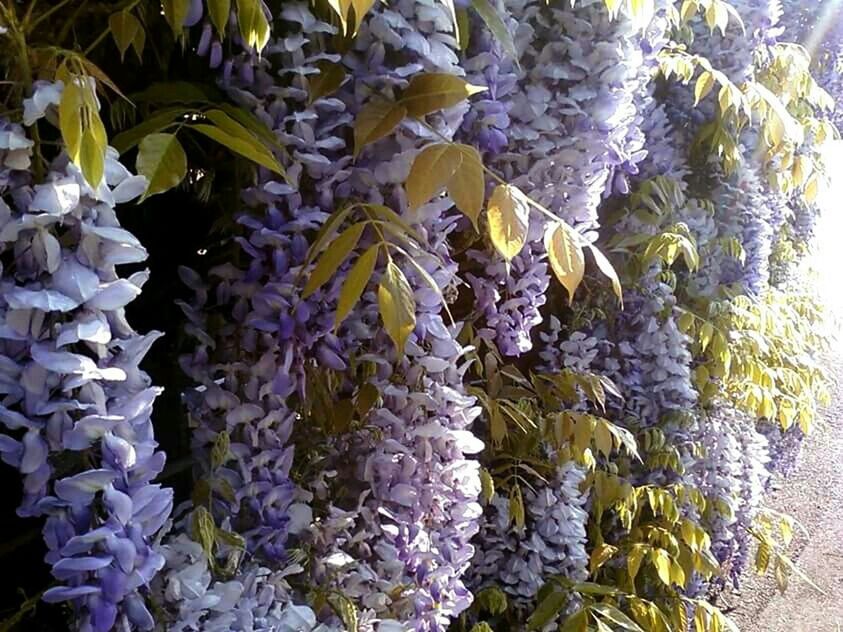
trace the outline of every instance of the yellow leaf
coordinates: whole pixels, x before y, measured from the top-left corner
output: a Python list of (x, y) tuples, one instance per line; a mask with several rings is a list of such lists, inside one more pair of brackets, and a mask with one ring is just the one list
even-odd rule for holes
[(258, 0), (237, 0), (237, 20), (241, 36), (246, 45), (252, 47), (258, 52), (262, 51), (268, 42), (270, 35), (270, 27), (263, 9), (262, 3)]
[(523, 194), (518, 188), (511, 185), (498, 185), (494, 190), (488, 204), (487, 212), (491, 241), (499, 253), (508, 261), (518, 254), (525, 245), (529, 228), (529, 209)]
[(659, 578), (668, 588), (671, 584), (671, 563), (669, 555), (665, 549), (655, 548), (650, 551), (650, 559), (656, 570)]
[(121, 60), (124, 58), (126, 52), (135, 39), (138, 31), (141, 27), (140, 23), (134, 15), (128, 11), (123, 10), (112, 14), (109, 18), (109, 27), (115, 42), (120, 52)]
[(448, 193), (454, 203), (461, 212), (469, 218), (476, 230), (485, 195), (485, 180), (481, 156), (475, 148), (467, 145), (458, 144), (454, 145), (462, 155), (462, 160), (458, 169), (454, 174), (447, 186)]
[(573, 298), (576, 290), (583, 279), (585, 267), (585, 261), (581, 243), (581, 237), (574, 229), (564, 222), (552, 224), (546, 230), (544, 240), (545, 246), (551, 266), (558, 280), (567, 289), (569, 296), (569, 304), (573, 304)]
[(399, 353), (402, 354), (407, 340), (414, 329), (416, 321), (415, 317), (416, 305), (413, 291), (400, 268), (390, 260), (381, 278), (378, 290), (379, 309), (386, 331), (395, 344)]
[(377, 259), (379, 248), (377, 244), (368, 248), (358, 259), (349, 271), (341, 290), (338, 300), (334, 323), (335, 330), (348, 315), (360, 298), (373, 273)]
[(445, 188), (457, 208), (467, 216), (476, 227), (478, 218), (482, 208), (484, 193), (484, 182), (483, 169), (480, 156), (476, 149), (467, 145), (452, 143), (427, 146), (415, 159), (406, 183), (408, 202), (411, 208), (416, 208), (427, 202)]
[(644, 556), (650, 548), (642, 544), (634, 544), (627, 555), (627, 568), (630, 579), (633, 584), (640, 569), (640, 566)]
[(523, 529), (525, 525), (525, 513), (521, 491), (519, 486), (516, 484), (510, 493), (509, 502), (509, 512), (512, 519), (518, 529)]
[(604, 543), (596, 547), (592, 552), (590, 559), (589, 569), (592, 574), (616, 554), (619, 548), (608, 544)]
[(305, 299), (310, 296), (333, 276), (358, 243), (366, 224), (361, 222), (353, 225), (331, 242), (320, 258), (316, 266), (309, 276), (302, 295)]
[(165, 17), (175, 35), (180, 35), (185, 21), (189, 12), (191, 0), (162, 0), (163, 9)]
[(418, 118), (435, 111), (456, 105), (474, 94), (485, 91), (485, 87), (470, 84), (458, 76), (448, 73), (423, 73), (413, 76), (409, 85), (400, 98), (399, 104), (404, 106), (409, 115)]
[[(350, 0), (351, 8), (354, 10), (354, 28), (351, 34), (355, 35), (359, 29), (365, 16), (374, 4), (375, 0)], [(348, 2), (349, 0), (344, 0)]]
[(163, 133), (149, 134), (140, 142), (136, 165), (138, 173), (145, 176), (149, 182), (145, 197), (165, 191), (177, 185), (186, 176), (187, 160), (184, 150), (174, 134)]
[(229, 20), (230, 14), (231, 0), (208, 0), (207, 4), (209, 16), (221, 39), (224, 39), (226, 34), (226, 26)]
[(623, 308), (623, 296), (622, 287), (616, 271), (609, 261), (599, 249), (593, 245), (589, 245), (590, 250), (600, 271), (611, 281), (614, 292), (620, 303), (621, 310)]
[(85, 178), (92, 188), (96, 189), (102, 179), (104, 173), (105, 157), (107, 146), (107, 138), (105, 129), (97, 112), (91, 112), (88, 127), (83, 131), (80, 148), (79, 164)]
[(408, 203), (411, 209), (415, 209), (426, 203), (444, 189), (460, 166), (463, 159), (463, 154), (452, 145), (447, 143), (428, 145), (415, 158), (406, 182), (406, 188)]
[(687, 22), (697, 14), (698, 8), (698, 3), (694, 0), (684, 0), (681, 9), (680, 14), (683, 22)]
[(78, 164), (82, 138), (82, 119), (81, 112), (83, 101), (82, 91), (84, 87), (80, 86), (81, 79), (71, 75), (65, 83), (59, 106), (59, 123), (62, 136), (68, 155), (72, 161)]
[(695, 106), (710, 93), (714, 86), (715, 82), (713, 74), (708, 71), (704, 71), (698, 78), (695, 87)]
[(343, 67), (338, 63), (326, 60), (321, 60), (315, 65), (319, 70), (318, 74), (310, 76), (308, 80), (309, 100), (311, 104), (318, 99), (331, 94), (337, 90), (342, 84), (346, 77), (346, 73)]
[(710, 322), (706, 321), (700, 329), (699, 334), (699, 341), (702, 352), (705, 352), (711, 341), (713, 336), (714, 330), (713, 326)]
[(365, 145), (372, 143), (390, 134), (395, 128), (407, 115), (407, 109), (401, 104), (375, 98), (361, 109), (356, 118), (354, 128), (354, 156), (359, 155)]
[(804, 194), (805, 200), (809, 203), (813, 203), (817, 198), (819, 191), (819, 179), (816, 173), (813, 173), (809, 178), (805, 187)]

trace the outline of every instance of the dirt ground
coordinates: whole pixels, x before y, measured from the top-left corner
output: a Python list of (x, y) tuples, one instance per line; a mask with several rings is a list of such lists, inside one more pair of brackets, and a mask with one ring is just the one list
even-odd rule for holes
[(785, 480), (777, 480), (765, 504), (770, 508), (792, 515), (804, 526), (807, 534), (797, 530), (790, 556), (804, 573), (824, 591), (824, 595), (799, 578), (793, 577), (790, 586), (784, 595), (779, 595), (772, 577), (758, 577), (751, 568), (745, 572), (741, 589), (723, 595), (720, 604), (743, 632), (843, 632), (843, 368), (843, 354), (828, 363), (835, 380), (833, 403), (824, 413), (824, 419), (806, 440), (797, 464)]

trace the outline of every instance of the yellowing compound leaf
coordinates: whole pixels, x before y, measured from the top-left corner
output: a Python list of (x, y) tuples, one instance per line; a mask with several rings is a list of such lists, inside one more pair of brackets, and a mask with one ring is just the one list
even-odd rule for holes
[(355, 248), (366, 226), (366, 223), (358, 223), (351, 226), (331, 242), (320, 258), (316, 266), (308, 278), (302, 295), (305, 299), (310, 296), (333, 276), (348, 256)]
[(414, 76), (399, 100), (399, 104), (405, 107), (407, 112), (410, 116), (418, 118), (435, 111), (456, 105), (474, 94), (485, 91), (487, 88), (470, 84), (460, 77), (449, 73), (422, 73)]
[(386, 331), (395, 344), (399, 353), (403, 354), (405, 343), (415, 327), (416, 320), (415, 316), (416, 306), (413, 290), (400, 268), (390, 260), (381, 278), (378, 290), (378, 299), (380, 312)]
[(493, 192), (489, 200), (487, 213), (491, 240), (497, 251), (508, 261), (518, 254), (525, 245), (529, 228), (529, 208), (525, 196), (518, 188), (511, 185), (498, 185)]
[(187, 159), (184, 151), (180, 143), (174, 134), (162, 133), (155, 133), (147, 136), (140, 142), (136, 165), (137, 172), (147, 178), (149, 185), (144, 197), (163, 192), (179, 184), (186, 175), (187, 165)]
[(354, 126), (354, 156), (359, 155), (365, 145), (372, 143), (390, 134), (401, 122), (407, 115), (407, 109), (400, 103), (396, 103), (376, 98), (365, 105), (358, 114)]
[(548, 225), (544, 239), (545, 246), (551, 266), (558, 280), (567, 289), (569, 296), (569, 304), (572, 304), (575, 291), (583, 279), (585, 267), (585, 260), (582, 247), (582, 240), (580, 236), (574, 229), (564, 222)]
[(334, 324), (336, 329), (348, 315), (360, 298), (373, 273), (380, 246), (376, 244), (368, 248), (355, 263), (350, 270), (343, 284), (338, 301)]

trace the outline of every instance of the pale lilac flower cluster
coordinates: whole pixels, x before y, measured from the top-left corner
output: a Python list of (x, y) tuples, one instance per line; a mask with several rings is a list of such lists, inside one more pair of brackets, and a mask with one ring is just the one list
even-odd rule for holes
[[(145, 601), (149, 583), (165, 562), (151, 545), (172, 509), (172, 492), (151, 481), (163, 470), (165, 454), (158, 451), (149, 414), (158, 392), (138, 365), (160, 333), (137, 334), (126, 321), (125, 306), (138, 296), (149, 273), (142, 271), (123, 278), (116, 267), (144, 261), (148, 253), (132, 234), (120, 227), (114, 206), (136, 199), (146, 188), (146, 178), (131, 175), (120, 163), (113, 148), (106, 153), (104, 179), (92, 188), (64, 154), (55, 159), (44, 181), (35, 183), (26, 170), (32, 145), (20, 127), (2, 123), (0, 127), (0, 253), (3, 273), (0, 279), (0, 360), (2, 364), (0, 420), (9, 433), (0, 435), (0, 452), (4, 461), (24, 474), (24, 495), (19, 515), (47, 517), (43, 533), (48, 550), (46, 558), (58, 583), (43, 594), (47, 602), (71, 601), (82, 631), (106, 632), (115, 628), (151, 630), (154, 623)], [(25, 106), (29, 124), (48, 114), (53, 120), (62, 84), (39, 84)]]
[[(507, 11), (519, 56), (519, 67), (507, 73), (503, 89), (496, 93), (495, 122), (506, 112), (509, 128), (496, 127), (494, 151), (487, 156), (487, 164), (552, 212), (578, 228), (590, 242), (596, 238), (597, 208), (606, 191), (628, 192), (627, 175), (637, 173), (636, 165), (644, 156), (643, 137), (636, 127), (639, 121), (635, 96), (642, 92), (652, 70), (650, 63), (661, 45), (660, 28), (654, 27), (642, 37), (639, 27), (623, 14), (611, 20), (603, 2), (579, 2), (573, 7), (518, 0), (498, 8)], [(482, 272), (469, 278), (488, 327), (480, 333), (493, 338), (504, 355), (518, 356), (533, 348), (532, 331), (543, 320), (540, 311), (549, 280), (542, 241), (546, 218), (535, 217), (528, 244), (507, 269), (494, 254), (475, 252), (470, 254)], [(469, 69), (479, 74), (486, 63), (495, 77), (502, 62), (500, 53), (481, 38), (477, 50), (469, 49)], [(516, 90), (510, 89), (511, 73), (517, 76)], [(483, 103), (475, 116), (482, 116), (489, 106)], [(468, 117), (473, 126), (476, 117)]]
[(554, 479), (536, 489), (524, 491), (525, 525), (522, 530), (512, 524), (508, 499), (496, 494), (488, 506), (483, 524), (477, 538), (478, 549), (472, 564), (470, 578), (475, 592), (487, 586), (497, 586), (508, 594), (510, 607), (529, 615), (535, 606), (535, 597), (543, 584), (550, 576), (561, 576), (574, 581), (584, 581), (588, 576), (588, 556), (586, 551), (588, 512), (586, 506), (588, 495), (579, 489), (586, 473), (576, 464), (569, 462), (559, 468)]

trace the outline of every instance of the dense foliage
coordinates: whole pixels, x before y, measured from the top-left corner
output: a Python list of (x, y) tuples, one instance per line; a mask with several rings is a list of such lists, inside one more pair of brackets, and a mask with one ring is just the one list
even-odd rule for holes
[[(843, 40), (833, 2), (674, 0), (165, 0), (0, 0), (0, 356), (0, 457), (23, 478), (18, 516), (40, 521), (51, 580), (1, 625), (5, 630), (50, 616), (80, 630), (398, 631), (593, 630), (715, 631), (735, 627), (714, 604), (725, 584), (737, 582), (750, 559), (784, 588), (794, 567), (785, 554), (794, 521), (762, 509), (771, 475), (787, 470), (829, 393), (819, 357), (826, 344), (822, 310), (801, 277), (824, 182), (823, 143), (835, 138)], [(146, 244), (172, 231), (166, 278), (151, 281), (156, 300), (144, 303)], [(132, 321), (169, 331), (164, 350), (160, 332), (136, 333)], [(201, 206), (202, 223), (177, 220)]]

